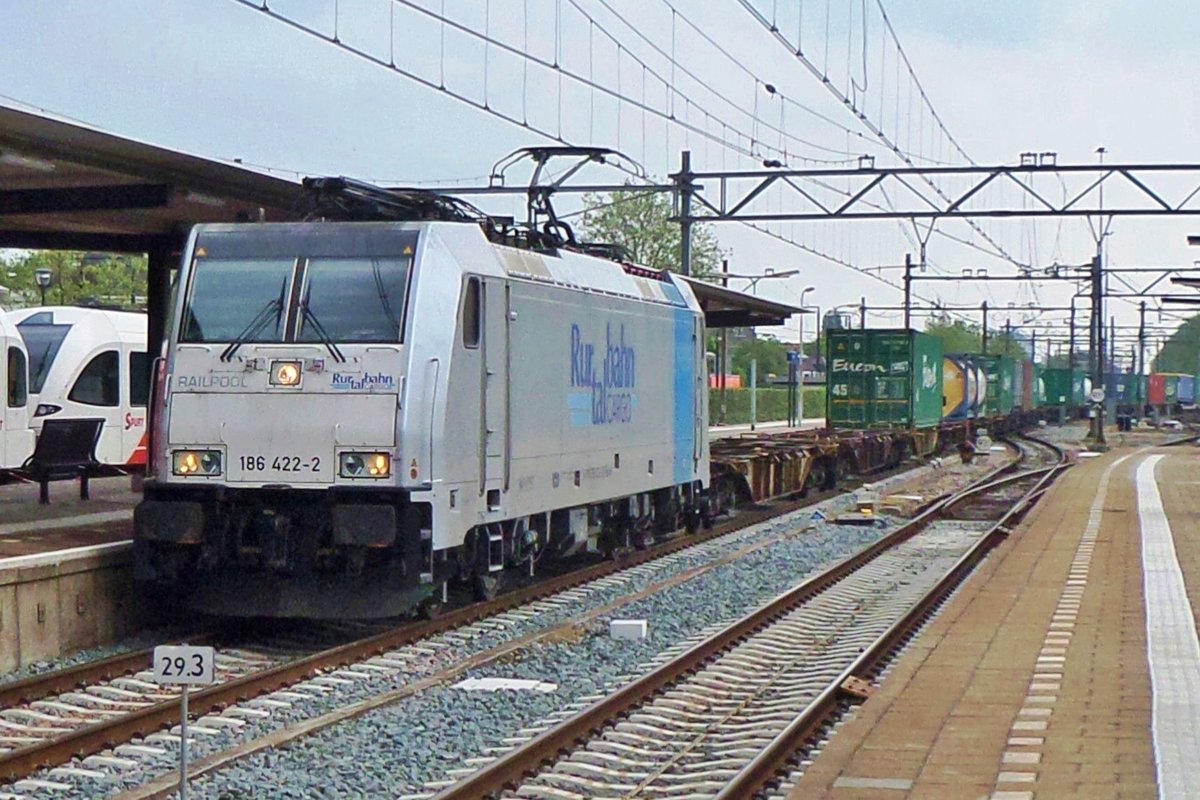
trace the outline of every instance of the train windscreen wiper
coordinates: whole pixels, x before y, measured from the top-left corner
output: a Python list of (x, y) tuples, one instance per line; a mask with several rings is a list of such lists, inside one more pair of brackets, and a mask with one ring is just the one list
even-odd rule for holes
[(325, 345), (336, 362), (343, 363), (347, 360), (332, 338), (305, 301), (300, 306), (303, 320), (310, 325), (321, 343)]
[(250, 322), (231, 342), (220, 355), (219, 359), (223, 362), (230, 361), (241, 346), (259, 333), (274, 316), (277, 321), (283, 303), (277, 298), (268, 302)]

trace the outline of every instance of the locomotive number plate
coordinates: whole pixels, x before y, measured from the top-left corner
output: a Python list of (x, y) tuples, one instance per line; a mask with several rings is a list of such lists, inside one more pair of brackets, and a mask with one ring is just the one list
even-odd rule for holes
[(332, 458), (313, 455), (275, 454), (271, 455), (252, 453), (232, 455), (229, 466), (230, 477), (235, 480), (294, 483), (328, 481), (332, 474)]

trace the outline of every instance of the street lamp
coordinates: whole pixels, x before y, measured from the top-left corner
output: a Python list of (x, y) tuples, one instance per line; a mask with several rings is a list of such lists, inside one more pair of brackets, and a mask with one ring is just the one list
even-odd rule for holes
[(34, 273), (35, 280), (40, 292), (40, 304), (45, 307), (46, 301), (46, 290), (51, 285), (53, 277), (53, 272), (48, 269), (36, 269)]
[(764, 279), (788, 278), (800, 274), (801, 270), (794, 269), (777, 272), (771, 267), (765, 267), (762, 274), (752, 274), (722, 273), (721, 277), (746, 279), (750, 282), (749, 289), (756, 297), (756, 291), (758, 282)]
[(804, 419), (804, 318), (806, 312), (805, 303), (805, 295), (816, 288), (810, 285), (801, 290), (800, 294), (799, 309), (799, 360), (797, 366), (798, 375), (797, 420), (797, 426), (802, 428)]

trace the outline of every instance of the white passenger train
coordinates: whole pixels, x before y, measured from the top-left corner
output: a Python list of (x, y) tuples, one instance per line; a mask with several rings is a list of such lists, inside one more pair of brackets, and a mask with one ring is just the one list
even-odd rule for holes
[(29, 425), (36, 436), (46, 419), (88, 418), (104, 420), (95, 455), (101, 464), (138, 467), (146, 463), (146, 408), (150, 371), (146, 347), (147, 327), (146, 314), (84, 307), (54, 306), (8, 311), (8, 324), (19, 333), (29, 354)]
[(33, 452), (34, 434), (29, 426), (28, 357), (25, 346), (15, 326), (0, 311), (0, 406), (0, 469), (12, 469), (20, 467)]
[(193, 606), (221, 614), (296, 616), (380, 616), (403, 612), (458, 578), (487, 594), (504, 568), (532, 571), (537, 561), (586, 547), (611, 550), (702, 520), (709, 473), (703, 315), (689, 287), (676, 277), (561, 247), (520, 245), (479, 220), (415, 222), (322, 222), (198, 226), (184, 252), (165, 363), (156, 381), (145, 497), (135, 513), (137, 577), (172, 584)]

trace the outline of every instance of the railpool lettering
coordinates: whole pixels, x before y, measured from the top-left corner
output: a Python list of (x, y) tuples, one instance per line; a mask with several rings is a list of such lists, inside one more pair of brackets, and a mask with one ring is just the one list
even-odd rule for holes
[[(569, 393), (568, 402), (572, 426), (616, 424), (631, 422), (636, 398), (634, 391), (636, 384), (636, 348), (626, 342), (624, 324), (615, 326), (607, 323), (604, 344), (588, 341), (578, 324), (572, 324), (570, 331), (570, 388), (584, 390)], [(596, 363), (598, 351), (600, 356), (599, 368)]]
[(244, 376), (236, 375), (204, 375), (196, 376), (180, 375), (177, 380), (177, 388), (182, 389), (208, 389), (217, 388), (221, 389), (246, 388), (246, 380)]
[(379, 373), (368, 373), (358, 374), (333, 372), (331, 380), (331, 389), (342, 391), (383, 390), (394, 390), (396, 386), (395, 376)]

